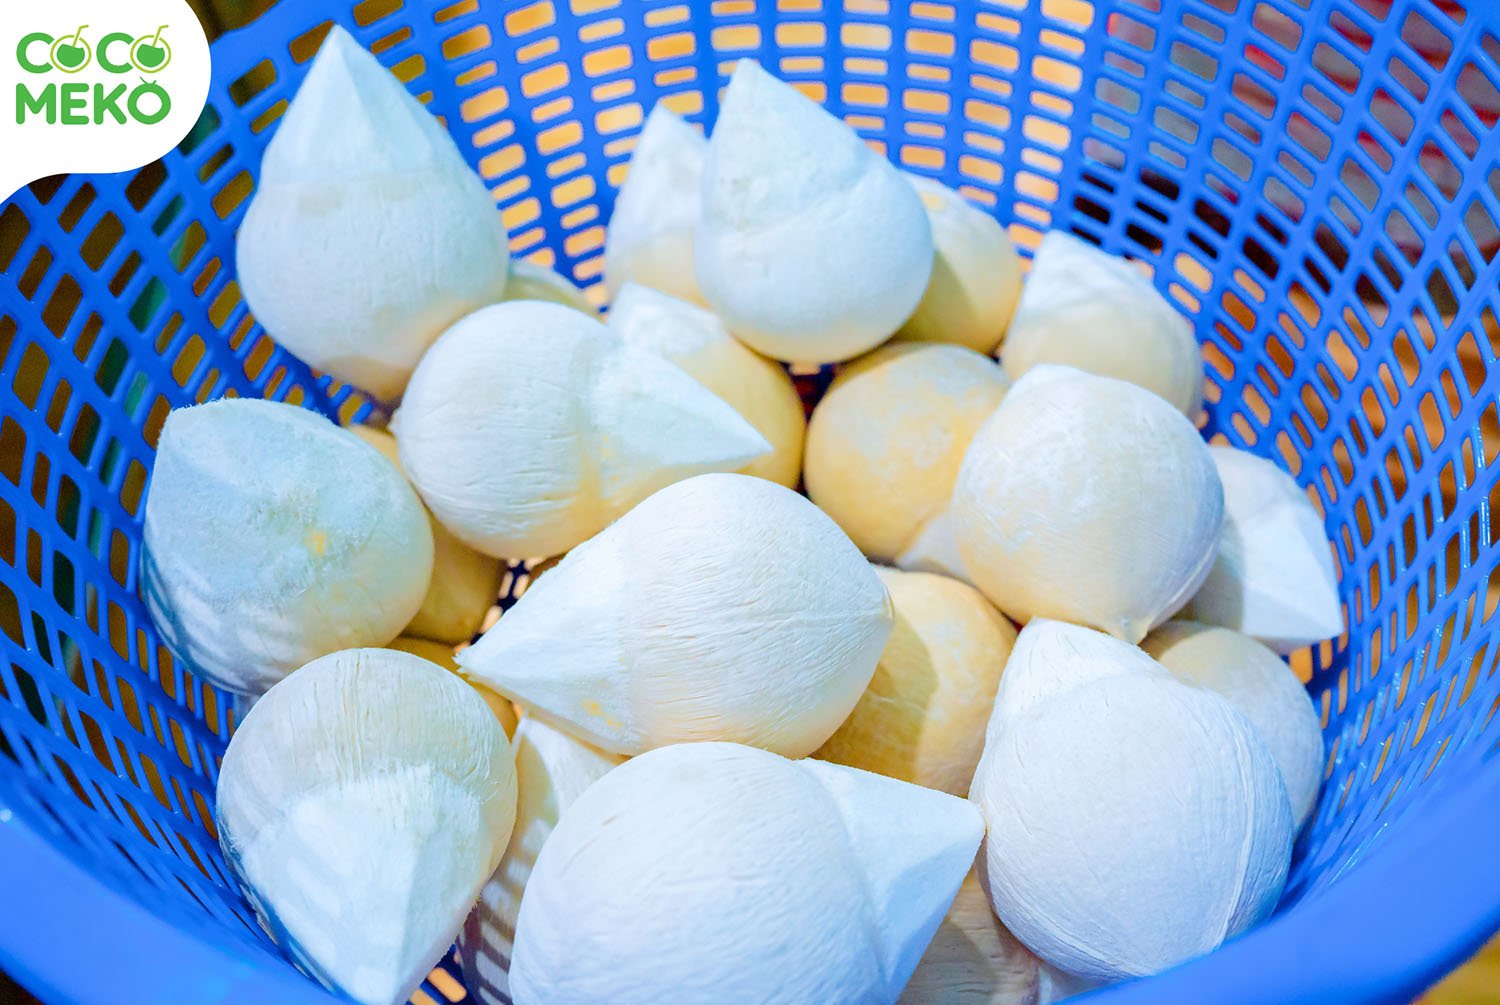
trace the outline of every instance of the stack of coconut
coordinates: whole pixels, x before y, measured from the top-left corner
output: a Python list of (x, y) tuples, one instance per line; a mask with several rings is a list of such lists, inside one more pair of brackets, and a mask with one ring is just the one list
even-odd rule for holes
[[(257, 701), (239, 725), (222, 763), (216, 812), (225, 853), (267, 927), (306, 971), (363, 1003), (403, 1001), (456, 937), (479, 1002), (1035, 1002), (1162, 969), (1212, 949), (1273, 910), (1323, 771), (1319, 718), (1282, 654), (1342, 631), (1332, 560), (1316, 511), (1289, 476), (1248, 452), (1205, 445), (1195, 427), (1203, 376), (1194, 333), (1135, 266), (1058, 232), (1044, 237), (1027, 276), (1002, 227), (948, 188), (900, 173), (818, 106), (747, 61), (735, 70), (710, 140), (660, 106), (649, 116), (608, 230), (606, 324), (568, 281), (510, 257), (490, 195), (436, 120), (342, 30), (333, 30), (279, 127), (239, 237), (239, 278), (256, 315), (286, 348), (397, 408), (389, 429), (344, 429), (293, 405), (225, 399), (169, 415), (146, 506), (143, 589), (163, 639), (196, 674)], [(510, 562), (563, 556), (473, 645)], [(845, 363), (809, 422), (781, 363)]]

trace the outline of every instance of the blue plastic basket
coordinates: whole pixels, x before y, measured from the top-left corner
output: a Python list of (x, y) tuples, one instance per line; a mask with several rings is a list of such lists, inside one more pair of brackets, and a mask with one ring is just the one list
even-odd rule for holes
[[(1350, 633), (1302, 658), (1327, 726), (1328, 777), (1277, 917), (1211, 956), (1099, 996), (1116, 1001), (1404, 1001), (1459, 961), (1500, 924), (1499, 548), (1491, 538), (1490, 507), (1499, 505), (1500, 279), (1495, 258), (1500, 241), (1500, 4), (1435, 0), (1013, 0), (892, 4), (884, 0), (539, 0), (533, 3), (287, 2), (214, 44), (214, 84), (200, 125), (176, 153), (131, 176), (52, 178), (21, 192), (0, 211), (0, 964), (51, 1001), (322, 1002), (330, 996), (297, 973), (260, 931), (224, 865), (210, 818), (217, 767), (229, 730), (225, 699), (171, 661), (136, 594), (141, 506), (156, 440), (168, 409), (232, 392), (300, 402), (348, 421), (369, 407), (275, 347), (249, 315), (234, 280), (233, 237), (264, 148), (331, 20), (345, 25), (441, 114), (501, 205), (515, 248), (594, 285), (611, 201), (644, 114), (657, 99), (707, 123), (734, 59), (752, 56), (826, 103), (904, 166), (954, 185), (1001, 217), (1023, 248), (1057, 226), (1153, 264), (1158, 286), (1195, 318), (1209, 367), (1209, 432), (1282, 461), (1318, 499), (1338, 555)], [(451, 961), (423, 989), (436, 1003), (464, 997)]]

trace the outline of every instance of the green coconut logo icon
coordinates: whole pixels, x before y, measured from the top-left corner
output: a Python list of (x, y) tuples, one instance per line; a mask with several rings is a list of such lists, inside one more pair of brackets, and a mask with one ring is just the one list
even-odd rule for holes
[(133, 65), (142, 72), (155, 73), (165, 68), (171, 62), (171, 49), (162, 36), (167, 25), (158, 26), (154, 37), (141, 36), (131, 45), (130, 58)]
[(50, 51), (51, 62), (62, 73), (78, 73), (92, 61), (92, 49), (82, 37), (82, 31), (89, 25), (80, 25), (72, 36), (63, 36), (55, 41)]

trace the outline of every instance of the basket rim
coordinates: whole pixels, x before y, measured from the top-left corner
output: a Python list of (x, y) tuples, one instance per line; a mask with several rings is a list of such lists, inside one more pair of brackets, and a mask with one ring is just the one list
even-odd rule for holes
[(6, 893), (0, 913), (0, 969), (45, 1002), (211, 1002), (217, 1005), (257, 1005), (269, 1001), (290, 1005), (329, 1005), (335, 998), (289, 965), (273, 969), (205, 941), (195, 933), (112, 888), (71, 859), (0, 801), (0, 889)]
[(1147, 987), (1152, 1002), (1202, 1002), (1205, 989), (1211, 989), (1218, 1005), (1263, 1005), (1267, 1002), (1410, 1002), (1479, 950), (1500, 928), (1500, 857), (1495, 854), (1496, 835), (1500, 833), (1500, 763), (1480, 761), (1474, 773), (1418, 813), (1410, 814), (1346, 879), (1272, 917), (1215, 950), (1153, 976), (1104, 988), (1076, 999), (1095, 1005), (1111, 1005), (1138, 1000)]

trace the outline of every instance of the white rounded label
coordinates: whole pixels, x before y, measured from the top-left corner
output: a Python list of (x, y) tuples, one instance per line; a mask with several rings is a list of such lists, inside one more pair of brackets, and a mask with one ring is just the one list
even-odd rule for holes
[(58, 0), (50, 4), (0, 4), (0, 99), (7, 106), (0, 110), (0, 197), (6, 197), (33, 180), (61, 172), (109, 173), (136, 169), (165, 154), (183, 139), (200, 116), (207, 97), (210, 78), (209, 44), (195, 15), (185, 0)]

